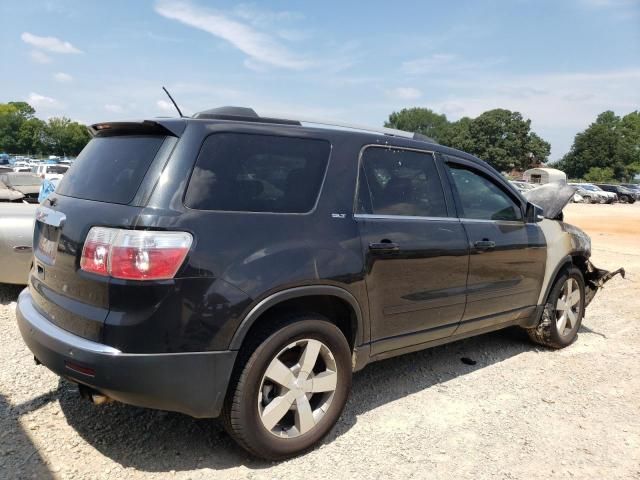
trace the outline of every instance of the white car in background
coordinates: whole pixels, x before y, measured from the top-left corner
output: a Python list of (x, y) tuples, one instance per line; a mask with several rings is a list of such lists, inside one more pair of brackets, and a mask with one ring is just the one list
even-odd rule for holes
[(39, 176), (43, 179), (49, 179), (47, 180), (57, 179), (61, 179), (66, 172), (68, 171), (69, 167), (68, 165), (54, 164), (43, 164), (32, 167), (31, 171)]

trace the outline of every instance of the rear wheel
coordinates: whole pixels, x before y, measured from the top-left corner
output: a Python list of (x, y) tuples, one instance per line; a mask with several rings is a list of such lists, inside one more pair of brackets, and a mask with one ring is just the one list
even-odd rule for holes
[(533, 342), (552, 348), (562, 348), (571, 344), (575, 339), (583, 318), (585, 307), (585, 290), (582, 272), (574, 267), (570, 267), (558, 277), (549, 295), (539, 324), (534, 328), (528, 329), (528, 333)]
[(293, 456), (311, 447), (326, 435), (336, 423), (345, 405), (351, 386), (351, 352), (346, 339), (338, 327), (318, 315), (305, 315), (291, 318), (272, 333), (264, 333), (244, 355), (250, 355), (226, 401), (223, 416), (226, 429), (239, 444), (254, 455), (271, 460), (277, 460)]

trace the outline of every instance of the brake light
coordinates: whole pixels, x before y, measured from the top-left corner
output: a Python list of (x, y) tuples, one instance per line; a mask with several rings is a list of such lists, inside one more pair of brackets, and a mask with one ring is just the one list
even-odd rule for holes
[(186, 232), (169, 232), (147, 231), (117, 229), (101, 227), (92, 227), (84, 244), (80, 265), (82, 270), (106, 276), (111, 276), (115, 278), (140, 280), (172, 279), (184, 261), (192, 243), (192, 235)]

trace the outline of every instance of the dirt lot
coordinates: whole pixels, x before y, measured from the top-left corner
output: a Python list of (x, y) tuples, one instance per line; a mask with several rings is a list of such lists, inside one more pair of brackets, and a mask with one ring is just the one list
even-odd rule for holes
[[(235, 446), (216, 421), (195, 420), (178, 414), (150, 411), (118, 404), (96, 408), (78, 398), (74, 386), (62, 381), (43, 367), (36, 367), (16, 328), (14, 311), (18, 288), (0, 286), (0, 478), (383, 478), (607, 478), (640, 478), (640, 245), (640, 205), (581, 205), (568, 206), (565, 218), (592, 234), (594, 263), (603, 268), (627, 267), (627, 280), (613, 279), (589, 307), (578, 341), (560, 352), (534, 347), (519, 330), (507, 330), (374, 364), (355, 376), (353, 391), (340, 423), (321, 446), (303, 456), (277, 465), (252, 459)], [(474, 366), (461, 363), (461, 356), (478, 361)]]

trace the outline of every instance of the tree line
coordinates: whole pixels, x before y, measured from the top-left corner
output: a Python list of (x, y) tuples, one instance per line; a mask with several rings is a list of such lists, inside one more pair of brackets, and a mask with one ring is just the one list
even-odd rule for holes
[[(475, 118), (464, 117), (457, 121), (450, 122), (444, 114), (439, 114), (427, 108), (415, 107), (392, 112), (385, 123), (386, 127), (421, 133), (440, 143), (472, 154), (486, 161), (501, 172), (522, 171), (540, 163), (547, 163), (551, 145), (531, 129), (531, 121), (523, 117), (521, 113), (503, 109), (496, 109), (485, 112)], [(551, 166), (565, 171), (569, 178), (595, 182), (620, 181), (630, 181), (640, 170), (640, 112), (636, 111), (622, 117), (617, 116), (610, 110), (599, 115), (594, 123), (576, 135), (570, 151), (560, 160)]]
[(90, 139), (90, 135), (85, 126), (66, 117), (53, 117), (45, 122), (35, 116), (35, 109), (25, 102), (0, 103), (0, 152), (17, 154), (40, 155), (77, 156)]
[(486, 161), (499, 171), (508, 172), (514, 169), (525, 170), (538, 163), (546, 162), (550, 152), (551, 145), (531, 130), (531, 121), (523, 117), (521, 113), (503, 109), (496, 109), (485, 112), (475, 118), (464, 117), (457, 121), (450, 122), (444, 114), (438, 114), (427, 108), (409, 108), (390, 114), (385, 126), (424, 134), (441, 144), (470, 153)]
[(640, 111), (634, 111), (622, 117), (618, 116), (612, 111), (607, 111), (598, 115), (597, 119), (583, 131), (576, 135), (571, 149), (555, 166), (566, 172), (570, 178), (583, 178), (590, 182), (631, 181), (640, 171)]

